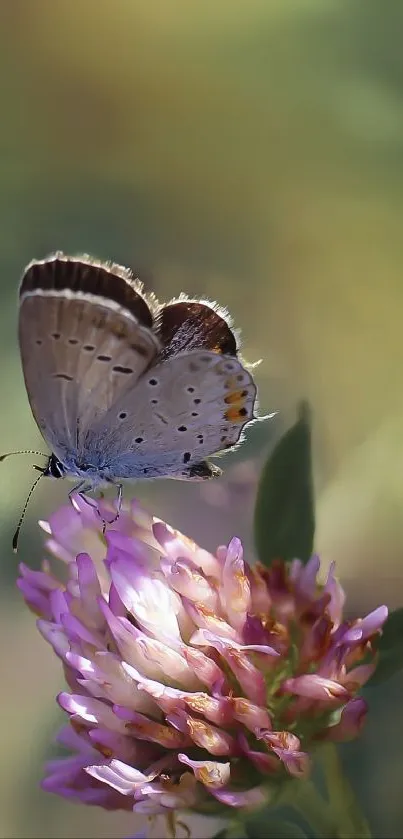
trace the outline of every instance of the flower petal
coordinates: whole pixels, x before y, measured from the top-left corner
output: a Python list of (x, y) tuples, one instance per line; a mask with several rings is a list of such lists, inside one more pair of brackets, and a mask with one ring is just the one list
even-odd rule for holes
[(314, 699), (328, 701), (349, 699), (349, 692), (343, 685), (333, 680), (324, 678), (315, 674), (306, 674), (285, 680), (282, 684), (282, 691)]
[(150, 775), (146, 775), (138, 770), (119, 760), (114, 759), (107, 765), (104, 764), (88, 766), (85, 771), (94, 778), (107, 784), (115, 789), (123, 795), (133, 795), (136, 790), (142, 787), (156, 776), (156, 773)]
[(233, 538), (228, 546), (223, 566), (222, 577), (222, 584), (220, 590), (221, 601), (226, 611), (230, 624), (238, 630), (241, 631), (245, 623), (247, 614), (251, 607), (251, 593), (249, 581), (245, 573), (245, 566), (243, 560), (243, 552), (242, 545), (239, 539)]
[(184, 754), (179, 753), (178, 758), (180, 762), (190, 767), (194, 773), (196, 779), (206, 787), (216, 789), (228, 785), (230, 778), (230, 762), (222, 763), (215, 761), (196, 761), (189, 758)]
[(180, 602), (177, 595), (169, 589), (168, 585), (160, 579), (150, 577), (146, 570), (124, 559), (118, 559), (111, 563), (110, 570), (112, 580), (121, 599), (129, 613), (133, 616), (143, 629), (152, 636), (169, 643), (178, 643), (181, 639), (176, 615), (180, 608)]

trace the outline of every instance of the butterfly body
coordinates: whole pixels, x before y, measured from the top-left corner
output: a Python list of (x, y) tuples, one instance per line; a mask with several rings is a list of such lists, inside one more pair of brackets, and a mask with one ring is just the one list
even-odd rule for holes
[(52, 453), (44, 474), (54, 477), (70, 477), (90, 488), (121, 481), (163, 477), (200, 480), (215, 476), (221, 471), (206, 458), (238, 444), (245, 425), (256, 417), (256, 386), (251, 374), (239, 359), (236, 339), (224, 312), (214, 304), (180, 298), (162, 306), (154, 296), (144, 294), (141, 284), (124, 268), (85, 257), (76, 259), (57, 253), (47, 259), (31, 263), (25, 271), (20, 288), (19, 338), (25, 384), (34, 417)]

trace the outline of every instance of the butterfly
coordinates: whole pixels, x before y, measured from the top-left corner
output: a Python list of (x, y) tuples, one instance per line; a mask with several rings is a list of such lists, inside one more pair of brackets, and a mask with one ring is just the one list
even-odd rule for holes
[(214, 303), (189, 299), (184, 294), (166, 304), (160, 304), (154, 294), (145, 293), (141, 282), (124, 267), (85, 256), (76, 258), (57, 252), (41, 261), (32, 261), (24, 271), (19, 290), (19, 341), (24, 379), (33, 416), (51, 452), (43, 474), (55, 478), (67, 477), (77, 480), (73, 491), (86, 492), (110, 483), (117, 486), (120, 505), (123, 481), (161, 477), (201, 480), (218, 476), (222, 471), (207, 458), (239, 444), (245, 426), (257, 418), (257, 391), (253, 376), (238, 356), (238, 343), (227, 313)]

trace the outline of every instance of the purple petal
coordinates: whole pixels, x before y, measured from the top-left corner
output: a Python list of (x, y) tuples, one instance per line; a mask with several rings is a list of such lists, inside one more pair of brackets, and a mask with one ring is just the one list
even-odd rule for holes
[(103, 630), (105, 626), (105, 621), (103, 616), (98, 607), (98, 601), (102, 594), (99, 579), (94, 564), (88, 554), (81, 553), (77, 557), (76, 561), (77, 569), (77, 574), (80, 597), (79, 604), (72, 604), (71, 609), (82, 621), (88, 628), (98, 630)]
[(344, 605), (346, 597), (343, 588), (334, 575), (335, 563), (331, 563), (328, 573), (328, 577), (324, 587), (324, 592), (330, 594), (330, 600), (327, 607), (327, 611), (334, 625), (338, 626), (342, 619)]
[(194, 773), (197, 780), (210, 789), (211, 788), (218, 789), (228, 784), (230, 779), (230, 762), (224, 763), (209, 760), (203, 761), (196, 761), (189, 758), (184, 754), (178, 754), (178, 758), (180, 762), (190, 767)]
[(307, 674), (285, 680), (282, 684), (282, 691), (314, 699), (328, 701), (341, 700), (349, 698), (348, 690), (337, 682), (333, 680), (324, 678), (315, 674)]
[(17, 579), (17, 586), (21, 592), (27, 604), (37, 616), (50, 620), (53, 616), (49, 596), (33, 586), (27, 580), (21, 579)]
[(65, 632), (61, 626), (52, 622), (41, 619), (37, 621), (37, 626), (40, 632), (47, 642), (50, 643), (57, 655), (64, 660), (67, 652), (70, 650), (70, 644)]
[[(183, 598), (184, 605), (190, 617), (194, 623), (200, 630), (209, 632), (223, 639), (230, 639), (237, 642), (241, 640), (239, 633), (227, 622), (210, 610), (204, 608), (203, 604), (193, 603)], [(194, 643), (192, 638), (190, 642)]]
[(382, 605), (373, 611), (360, 621), (358, 625), (361, 628), (363, 641), (376, 634), (380, 630), (387, 619), (388, 615), (388, 609), (386, 605)]
[(218, 595), (215, 589), (201, 572), (188, 560), (180, 558), (173, 563), (165, 559), (161, 559), (161, 567), (167, 581), (174, 591), (192, 601), (196, 601), (202, 602), (205, 607), (214, 611), (218, 611)]
[(217, 789), (211, 789), (212, 794), (224, 805), (240, 809), (254, 809), (259, 807), (266, 803), (268, 796), (263, 787), (256, 787), (249, 790), (244, 790), (234, 791)]
[(96, 765), (88, 766), (85, 771), (90, 775), (100, 781), (107, 784), (115, 789), (123, 795), (133, 795), (136, 789), (147, 783), (155, 777), (155, 775), (147, 775), (119, 760), (113, 759), (109, 765), (102, 764), (97, 766)]
[(160, 640), (150, 637), (132, 625), (126, 618), (116, 617), (105, 602), (100, 602), (100, 607), (107, 622), (122, 657), (127, 663), (140, 670), (146, 677), (155, 678), (163, 678), (168, 677), (180, 683), (186, 688), (198, 687), (198, 681), (193, 669), (187, 662), (182, 649), (173, 649), (168, 645)]
[(111, 708), (103, 702), (95, 698), (87, 697), (77, 694), (70, 694), (63, 692), (58, 695), (57, 699), (61, 707), (71, 715), (76, 721), (89, 725), (100, 725), (122, 734), (126, 734), (126, 728), (123, 722), (116, 716)]
[(123, 731), (141, 740), (145, 740), (149, 742), (155, 743), (168, 749), (174, 749), (186, 747), (192, 742), (187, 734), (168, 726), (160, 723), (148, 718), (144, 715), (121, 706), (114, 706), (115, 717), (123, 723)]
[(193, 564), (195, 568), (200, 568), (206, 576), (215, 577), (220, 578), (220, 566), (216, 558), (208, 552), (202, 549), (191, 540), (171, 528), (163, 522), (156, 520), (153, 527), (154, 536), (172, 562), (174, 562), (179, 559), (187, 559)]
[(346, 675), (342, 677), (341, 681), (350, 694), (356, 692), (367, 682), (374, 672), (376, 668), (376, 661), (372, 660), (366, 664), (360, 665), (348, 671)]
[(207, 750), (212, 755), (220, 756), (233, 754), (236, 750), (236, 745), (234, 739), (230, 734), (211, 725), (203, 720), (194, 718), (182, 711), (178, 711), (167, 715), (167, 720), (176, 728), (184, 733), (188, 733), (196, 745)]
[(114, 704), (125, 704), (130, 708), (142, 711), (149, 711), (151, 704), (146, 695), (139, 690), (127, 673), (123, 664), (118, 657), (107, 652), (97, 652), (92, 661), (74, 653), (67, 653), (66, 658), (69, 665), (81, 674), (83, 678), (78, 679), (79, 684), (83, 686), (87, 692), (95, 697), (105, 699)]
[(102, 635), (96, 631), (92, 631), (85, 626), (78, 618), (71, 614), (65, 614), (61, 616), (61, 621), (67, 635), (71, 641), (80, 643), (84, 642), (95, 649), (105, 649), (105, 642)]
[(238, 737), (238, 744), (242, 752), (259, 772), (263, 774), (273, 774), (278, 771), (279, 763), (277, 756), (260, 751), (251, 749), (247, 737), (242, 732)]
[(243, 560), (243, 550), (242, 545), (239, 539), (233, 538), (229, 544), (223, 568), (222, 577), (221, 598), (231, 624), (237, 629), (241, 630), (245, 623), (247, 613), (251, 607), (251, 593), (249, 581), (245, 573), (245, 566)]
[(355, 697), (348, 702), (341, 711), (339, 722), (325, 730), (322, 735), (325, 739), (329, 739), (335, 742), (345, 742), (353, 739), (358, 736), (361, 731), (365, 721), (368, 709), (367, 704), (362, 697)]
[(111, 564), (110, 573), (119, 596), (126, 608), (143, 628), (153, 636), (170, 643), (181, 640), (176, 614), (181, 605), (176, 596), (162, 580), (150, 577), (148, 572), (125, 560), (119, 559)]
[(267, 708), (256, 705), (246, 698), (241, 697), (233, 699), (234, 719), (235, 719), (251, 731), (254, 732), (261, 729), (271, 729), (271, 721)]
[(296, 588), (300, 596), (301, 596), (310, 600), (313, 599), (316, 591), (317, 581), (317, 577), (320, 567), (320, 560), (317, 555), (313, 555), (309, 560), (307, 564), (302, 566), (296, 582)]
[(233, 672), (247, 696), (250, 700), (258, 705), (264, 705), (266, 697), (266, 683), (263, 675), (251, 661), (247, 653), (251, 649), (259, 652), (277, 656), (278, 654), (275, 650), (258, 646), (246, 647), (238, 644), (225, 638), (221, 638), (206, 630), (200, 630), (193, 636), (191, 640), (193, 644), (200, 644), (204, 643), (211, 646), (219, 652), (231, 668)]
[(141, 761), (142, 765), (150, 763), (155, 753), (155, 747), (147, 744), (134, 741), (132, 737), (114, 732), (106, 728), (98, 727), (92, 729), (87, 732), (89, 738), (95, 749), (106, 757), (111, 758), (116, 758), (130, 764), (134, 764)]
[(199, 649), (184, 646), (182, 650), (184, 657), (190, 668), (192, 668), (198, 680), (203, 684), (209, 687), (213, 695), (227, 693), (229, 689), (224, 673), (215, 662)]
[(35, 587), (45, 592), (49, 592), (60, 588), (61, 584), (58, 580), (55, 579), (49, 571), (41, 570), (34, 570), (29, 568), (25, 563), (21, 562), (19, 565), (19, 570), (22, 578)]

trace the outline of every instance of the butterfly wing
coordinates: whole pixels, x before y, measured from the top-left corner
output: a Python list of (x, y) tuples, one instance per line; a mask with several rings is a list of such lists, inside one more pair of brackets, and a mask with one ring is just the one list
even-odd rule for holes
[(152, 315), (146, 301), (130, 282), (129, 275), (117, 266), (108, 266), (84, 260), (72, 260), (58, 254), (44, 261), (32, 263), (25, 272), (20, 289), (19, 338), (24, 378), (33, 415), (49, 447), (68, 467), (70, 458), (80, 458), (85, 446), (89, 428), (127, 393), (132, 391), (134, 384), (158, 354), (161, 343), (151, 329)]
[(238, 351), (236, 336), (233, 331), (228, 313), (216, 303), (188, 299), (183, 293), (179, 299), (164, 305), (160, 308), (158, 320), (158, 333), (161, 343), (160, 359), (166, 359), (184, 352), (188, 352), (195, 349), (205, 349), (221, 354), (236, 356)]
[[(204, 458), (235, 445), (240, 439), (244, 426), (255, 418), (256, 400), (256, 387), (252, 377), (237, 358), (204, 350), (193, 350), (167, 359), (151, 367), (139, 379), (135, 386), (120, 396), (103, 418), (92, 427), (91, 434), (94, 446), (100, 437), (108, 454), (110, 479), (168, 476), (175, 477), (208, 477), (202, 467)], [(91, 444), (86, 456), (91, 459)]]

